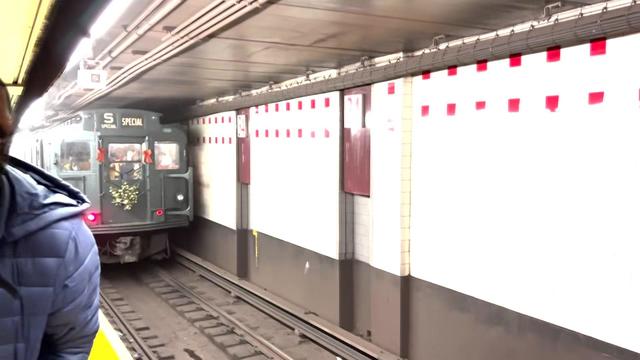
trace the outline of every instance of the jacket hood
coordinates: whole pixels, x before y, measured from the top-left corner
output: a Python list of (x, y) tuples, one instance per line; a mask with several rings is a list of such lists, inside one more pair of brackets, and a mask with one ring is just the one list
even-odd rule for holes
[(89, 201), (82, 193), (65, 182), (32, 165), (11, 157), (0, 178), (0, 233), (4, 239), (0, 241), (14, 241), (46, 227), (60, 220), (79, 215), (89, 207)]

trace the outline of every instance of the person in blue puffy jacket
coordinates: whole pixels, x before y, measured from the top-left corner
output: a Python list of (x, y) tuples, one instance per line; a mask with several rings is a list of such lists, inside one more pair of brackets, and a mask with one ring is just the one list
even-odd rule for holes
[(87, 359), (98, 328), (100, 262), (94, 238), (82, 219), (82, 213), (90, 206), (85, 196), (71, 186), (33, 166), (5, 155), (13, 130), (9, 98), (6, 87), (0, 81), (0, 179), (0, 359), (15, 360), (48, 359)]

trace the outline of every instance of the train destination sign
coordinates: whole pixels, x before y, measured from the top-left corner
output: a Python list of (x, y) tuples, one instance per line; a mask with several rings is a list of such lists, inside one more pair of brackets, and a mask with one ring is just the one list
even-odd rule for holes
[(101, 123), (101, 129), (116, 129), (117, 125), (115, 119), (115, 114), (111, 112), (107, 112), (102, 114)]
[(144, 127), (144, 118), (140, 116), (135, 116), (123, 115), (120, 122), (122, 127)]

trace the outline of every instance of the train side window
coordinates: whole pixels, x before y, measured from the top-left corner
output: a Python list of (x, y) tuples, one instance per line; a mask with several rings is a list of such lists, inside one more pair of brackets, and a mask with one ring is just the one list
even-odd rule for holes
[(72, 141), (61, 143), (59, 167), (61, 171), (86, 171), (91, 170), (91, 156), (90, 143), (87, 141)]
[(110, 162), (128, 162), (126, 161), (139, 162), (141, 159), (141, 144), (131, 143), (113, 143), (108, 145), (108, 155)]
[(155, 166), (156, 170), (174, 170), (180, 168), (180, 148), (178, 143), (172, 142), (154, 142)]

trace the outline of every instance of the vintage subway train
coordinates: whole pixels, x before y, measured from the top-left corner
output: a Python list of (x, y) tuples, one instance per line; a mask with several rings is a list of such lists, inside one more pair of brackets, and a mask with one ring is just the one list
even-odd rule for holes
[(79, 112), (65, 121), (52, 126), (28, 132), (19, 132), (14, 139), (11, 149), (13, 155), (40, 167), (64, 180), (80, 190), (89, 198), (91, 205), (83, 217), (95, 236), (103, 262), (132, 262), (143, 258), (169, 256), (168, 229), (187, 226), (193, 218), (193, 173), (187, 158), (187, 137), (183, 126), (176, 124), (160, 124), (160, 113), (128, 109), (106, 109)]

